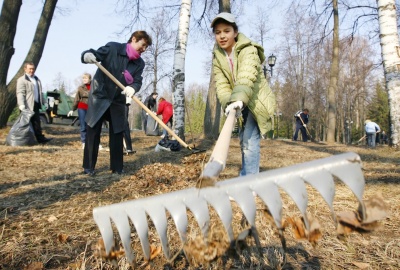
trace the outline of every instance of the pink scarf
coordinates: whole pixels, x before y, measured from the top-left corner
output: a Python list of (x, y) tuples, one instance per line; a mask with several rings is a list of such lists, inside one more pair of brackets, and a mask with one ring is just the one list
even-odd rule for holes
[(135, 60), (139, 58), (140, 56), (140, 54), (129, 44), (131, 43), (127, 43), (126, 50), (126, 52), (128, 56), (129, 60)]
[[(129, 44), (131, 43), (127, 43), (126, 50), (127, 55), (130, 61), (138, 59), (140, 56), (140, 54)], [(125, 80), (128, 85), (132, 84), (134, 82), (134, 78), (132, 76), (127, 69), (126, 71), (125, 69), (124, 74)]]

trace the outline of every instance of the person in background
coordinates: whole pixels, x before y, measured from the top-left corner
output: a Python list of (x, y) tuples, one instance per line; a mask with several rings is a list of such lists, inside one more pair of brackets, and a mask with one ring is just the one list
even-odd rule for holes
[(16, 94), (18, 107), (20, 111), (27, 109), (34, 112), (34, 114), (30, 120), (37, 142), (43, 144), (48, 142), (52, 140), (52, 138), (46, 138), (42, 131), (40, 119), (40, 113), (39, 111), (43, 104), (45, 104), (43, 98), (41, 81), (39, 79), (35, 74), (35, 64), (32, 62), (24, 62), (24, 68), (25, 74), (19, 78), (18, 77), (16, 88)]
[(372, 120), (367, 119), (365, 122), (365, 130), (367, 138), (367, 145), (372, 148), (375, 148), (376, 146), (376, 139), (377, 133), (381, 132), (380, 131), (380, 127), (376, 123), (371, 121)]
[(388, 144), (388, 137), (385, 131), (382, 131), (381, 134), (381, 140), (382, 144)]
[(231, 13), (224, 12), (217, 15), (213, 20), (211, 24), (216, 42), (216, 45), (213, 50), (213, 70), (217, 95), (225, 114), (228, 115), (231, 110), (236, 110), (239, 120), (239, 137), (242, 155), (242, 166), (240, 172), (240, 176), (259, 173), (260, 153), (260, 139), (265, 136), (268, 131), (272, 129), (272, 125), (273, 117), (276, 105), (275, 97), (269, 86), (262, 69), (262, 64), (265, 60), (264, 50), (260, 45), (253, 42), (243, 34), (239, 33), (235, 18)]
[[(154, 112), (156, 112), (157, 105), (157, 101), (158, 93), (156, 92), (154, 92), (146, 98), (144, 102), (144, 105), (150, 110)], [(144, 110), (142, 110), (142, 119), (143, 129), (146, 135), (147, 124), (147, 121), (148, 113)]]
[(305, 109), (298, 111), (294, 116), (296, 121), (295, 125), (295, 130), (292, 141), (297, 141), (298, 137), (298, 134), (299, 130), (301, 131), (303, 143), (308, 141), (306, 126), (308, 124), (309, 116), (309, 110), (305, 108)]
[(379, 133), (378, 129), (376, 128), (375, 127), (376, 133), (377, 131), (375, 142), (376, 145), (379, 145), (380, 143), (380, 137), (378, 133)]
[(136, 153), (136, 151), (134, 151), (132, 147), (132, 143), (130, 131), (129, 120), (128, 122), (129, 114), (129, 108), (131, 104), (132, 100), (132, 98), (128, 97), (126, 97), (126, 121), (125, 126), (126, 126), (123, 134), (124, 140), (125, 150), (127, 155)]
[(87, 130), (83, 161), (84, 174), (94, 175), (98, 154), (98, 149), (100, 142), (100, 137), (103, 121), (108, 120), (109, 126), (110, 169), (112, 173), (116, 173), (121, 174), (125, 173), (123, 169), (123, 133), (126, 127), (126, 97), (132, 97), (135, 93), (139, 91), (142, 85), (142, 75), (145, 65), (141, 55), (152, 43), (151, 37), (144, 31), (135, 31), (131, 36), (127, 43), (110, 42), (96, 50), (90, 49), (83, 52), (80, 59), (84, 63), (94, 63), (99, 62), (122, 84), (126, 86), (122, 92), (111, 79), (102, 71), (98, 68), (94, 76), (91, 89), (88, 100), (88, 109), (86, 117)]
[(67, 116), (70, 117), (72, 116), (74, 111), (78, 109), (78, 114), (80, 126), (80, 136), (82, 144), (82, 148), (83, 150), (85, 146), (86, 136), (86, 125), (85, 118), (87, 113), (88, 105), (87, 103), (91, 86), (91, 80), (92, 76), (88, 73), (84, 73), (82, 77), (82, 80), (83, 84), (79, 86), (76, 92), (73, 104), (72, 110), (68, 112)]
[[(156, 115), (162, 115), (162, 119), (163, 123), (167, 125), (170, 129), (172, 127), (173, 115), (173, 105), (169, 102), (164, 99), (166, 98), (161, 97), (159, 100), (158, 111), (157, 109)], [(166, 129), (163, 129), (163, 134), (160, 136), (163, 138), (166, 136), (168, 136), (168, 133)]]

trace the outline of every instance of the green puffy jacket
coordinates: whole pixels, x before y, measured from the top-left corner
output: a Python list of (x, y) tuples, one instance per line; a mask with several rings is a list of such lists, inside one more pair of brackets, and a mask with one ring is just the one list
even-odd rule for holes
[(240, 32), (237, 37), (237, 42), (234, 48), (234, 74), (235, 82), (233, 79), (226, 55), (223, 49), (216, 45), (213, 54), (213, 71), (215, 76), (215, 80), (218, 99), (221, 103), (223, 110), (230, 103), (237, 101), (243, 101), (244, 105), (248, 107), (255, 117), (259, 127), (261, 135), (265, 135), (269, 130), (273, 129), (273, 117), (276, 105), (275, 95), (271, 90), (266, 80), (262, 71), (262, 64), (265, 59), (264, 51), (261, 46), (253, 42)]

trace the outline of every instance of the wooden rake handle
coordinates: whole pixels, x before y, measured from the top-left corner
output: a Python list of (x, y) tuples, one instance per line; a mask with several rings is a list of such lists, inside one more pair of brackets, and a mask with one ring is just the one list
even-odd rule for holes
[(236, 110), (232, 109), (229, 113), (227, 118), (221, 131), (215, 146), (208, 162), (205, 166), (202, 173), (202, 177), (218, 177), (220, 173), (225, 167), (229, 149), (232, 132), (235, 124), (236, 114)]
[[(176, 134), (159, 118), (146, 106), (135, 96), (130, 97), (143, 109), (156, 121), (172, 136), (184, 147), (190, 150), (193, 150)], [(98, 62), (95, 62), (95, 64), (98, 68), (102, 70), (102, 72), (106, 74), (115, 84), (123, 90), (125, 89), (125, 86), (120, 82), (103, 66)]]
[[(312, 137), (312, 136), (309, 131), (307, 127), (305, 127), (307, 133), (310, 137), (311, 139)], [(300, 115), (299, 118), (301, 121), (304, 127), (305, 124)]]

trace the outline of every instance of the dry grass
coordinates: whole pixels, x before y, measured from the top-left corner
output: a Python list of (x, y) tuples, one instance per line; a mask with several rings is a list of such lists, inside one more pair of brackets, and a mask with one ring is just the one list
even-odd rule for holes
[[(126, 259), (117, 252), (114, 261), (106, 261), (98, 255), (100, 233), (92, 217), (93, 208), (102, 205), (106, 205), (195, 186), (201, 171), (202, 164), (207, 161), (213, 147), (212, 142), (202, 141), (198, 148), (210, 150), (204, 153), (186, 157), (187, 149), (176, 153), (166, 152), (155, 153), (153, 149), (159, 138), (145, 136), (140, 132), (133, 133), (133, 144), (138, 154), (125, 157), (125, 169), (129, 174), (122, 176), (110, 174), (108, 152), (100, 151), (96, 177), (91, 177), (81, 174), (82, 151), (80, 147), (79, 133), (76, 128), (52, 126), (45, 129), (54, 140), (45, 146), (17, 147), (0, 146), (0, 269), (130, 269)], [(400, 242), (399, 238), (400, 210), (400, 152), (384, 146), (371, 150), (361, 146), (346, 146), (338, 144), (296, 143), (280, 140), (263, 140), (262, 146), (261, 171), (270, 170), (349, 151), (358, 152), (363, 162), (366, 183), (365, 198), (370, 198), (381, 192), (390, 207), (390, 216), (383, 221), (380, 230), (367, 234), (354, 233), (344, 239), (338, 239), (328, 206), (314, 189), (308, 188), (310, 214), (318, 219), (322, 227), (322, 238), (314, 249), (309, 242), (296, 240), (291, 230), (285, 231), (288, 248), (286, 262), (281, 252), (281, 243), (274, 226), (263, 213), (264, 205), (257, 198), (257, 217), (256, 222), (262, 249), (257, 248), (253, 239), (249, 238), (236, 249), (227, 249), (229, 245), (226, 234), (215, 212), (211, 209), (211, 228), (206, 245), (201, 237), (200, 229), (189, 210), (188, 243), (181, 243), (171, 218), (168, 218), (168, 238), (172, 254), (178, 254), (174, 262), (168, 262), (161, 252), (154, 251), (155, 258), (148, 263), (144, 261), (139, 240), (136, 236), (136, 232), (132, 231), (132, 246), (136, 254), (137, 268), (142, 269), (400, 269)], [(343, 184), (337, 183), (334, 207), (336, 212), (356, 209), (357, 205), (355, 197)], [(226, 168), (220, 176), (221, 180), (237, 176), (240, 168), (240, 151), (237, 138), (233, 138)], [(240, 208), (232, 202), (234, 216), (232, 224), (235, 236), (245, 229), (241, 224), (242, 216)], [(282, 192), (285, 217), (300, 215), (299, 211), (288, 196)], [(156, 248), (161, 245), (156, 231), (151, 229), (149, 235), (150, 243)], [(9, 129), (2, 129), (0, 133), (0, 140), (4, 141)], [(107, 146), (107, 135), (101, 137), (103, 146)], [(189, 261), (181, 253), (182, 248), (187, 253)]]

